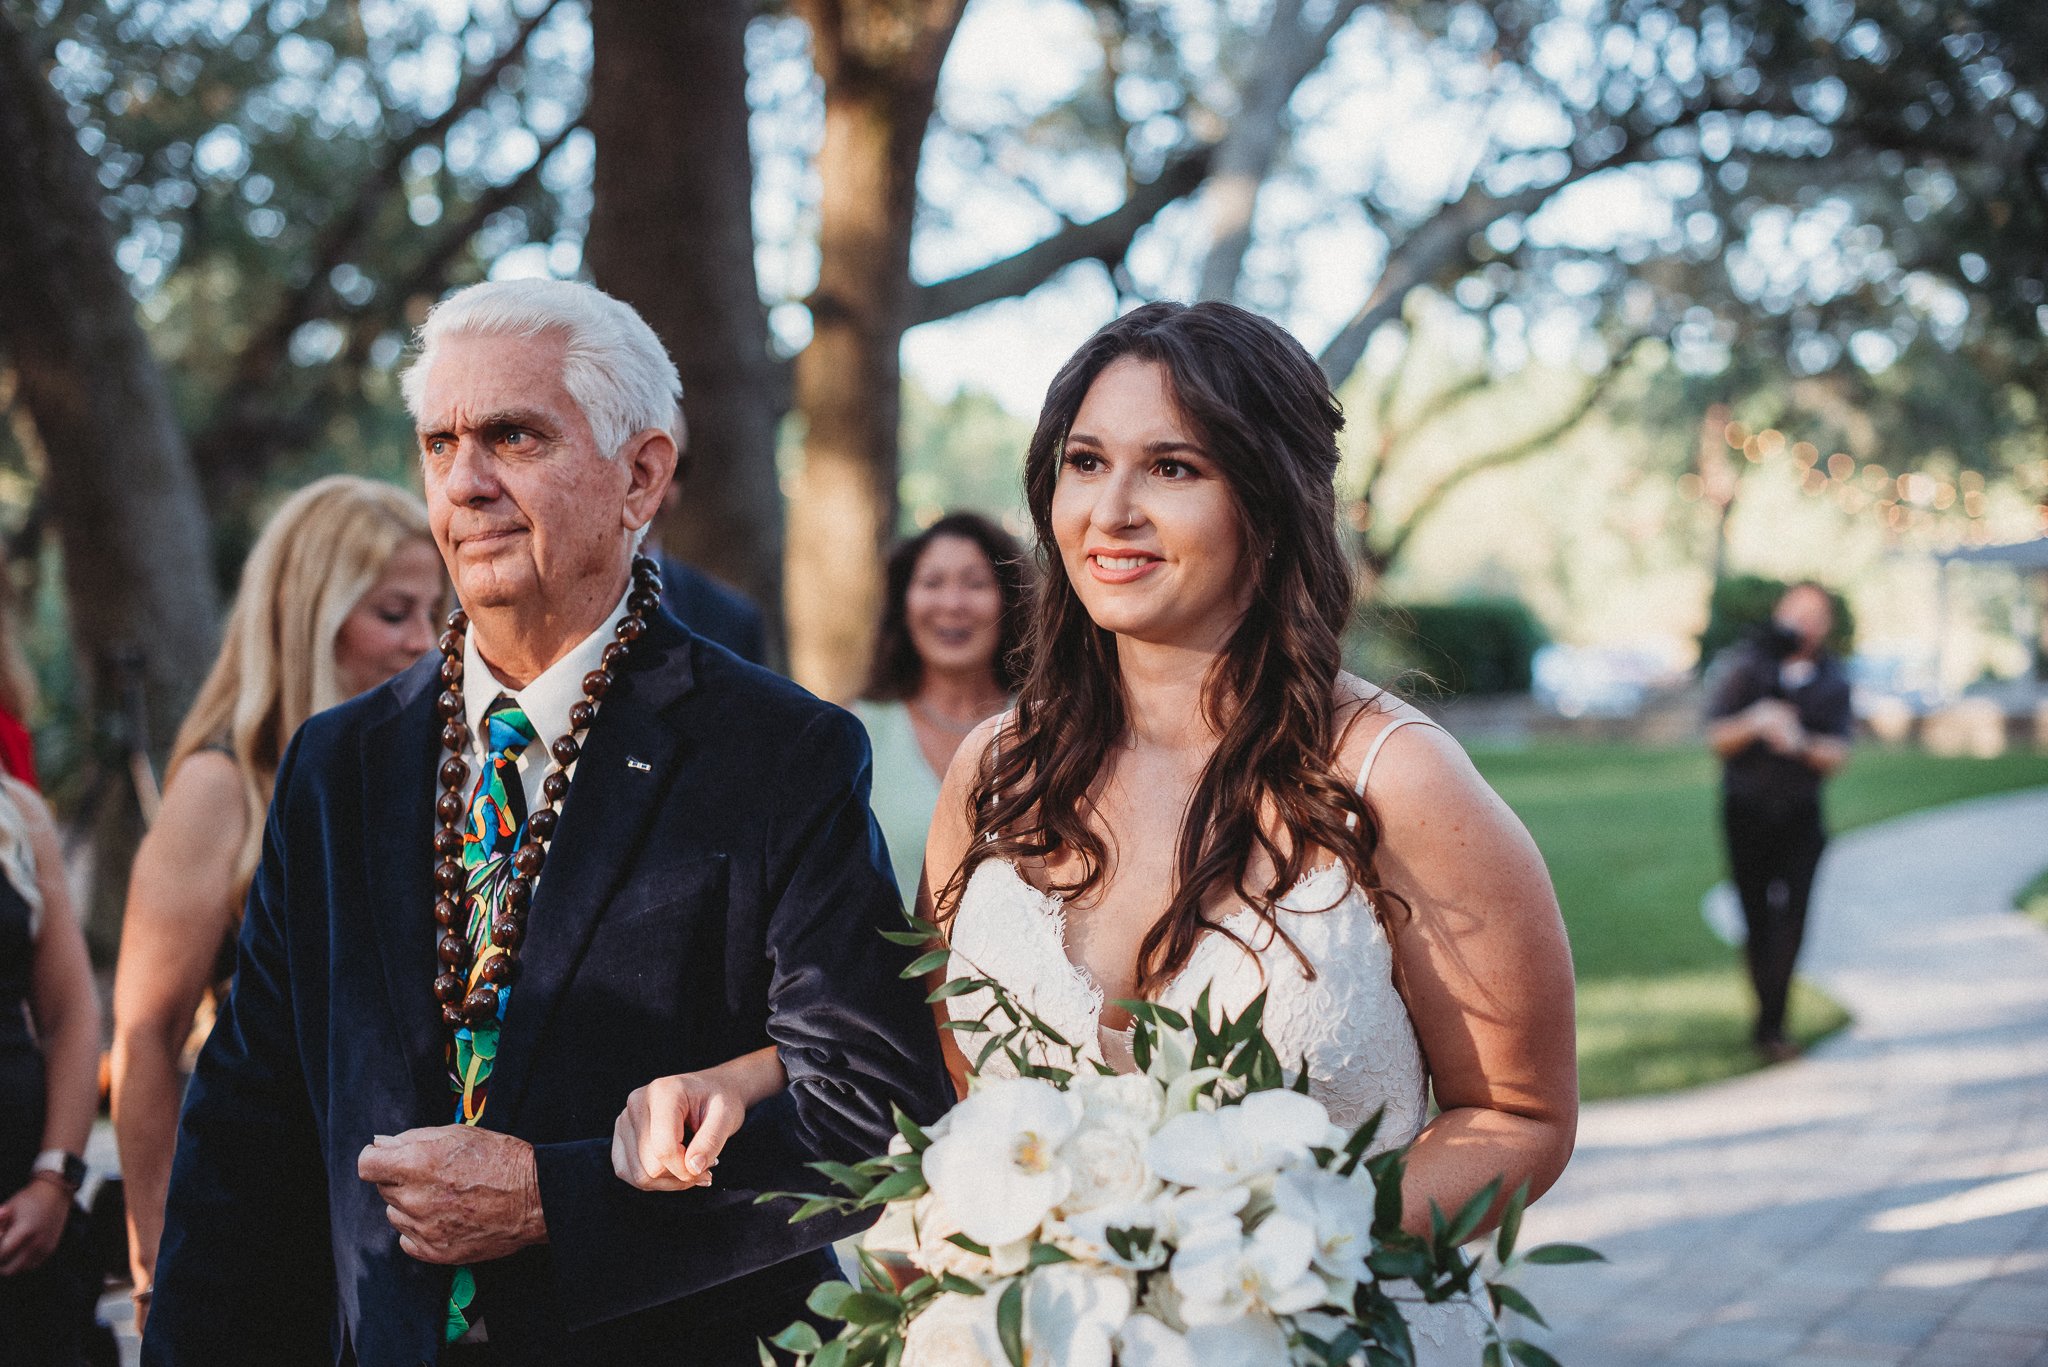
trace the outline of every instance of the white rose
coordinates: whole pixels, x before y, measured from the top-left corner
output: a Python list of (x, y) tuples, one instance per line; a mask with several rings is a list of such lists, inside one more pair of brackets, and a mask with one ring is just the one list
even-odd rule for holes
[(1058, 1155), (1060, 1147), (1074, 1132), (1080, 1121), (1080, 1102), (1037, 1078), (996, 1079), (960, 1103), (952, 1112), (946, 1132), (925, 1151), (922, 1168), (927, 1183), (972, 1240), (991, 1247), (1028, 1237), (1069, 1192), (1073, 1177)]
[(1070, 1093), (1081, 1100), (1085, 1122), (1124, 1119), (1149, 1131), (1157, 1126), (1162, 1116), (1163, 1092), (1158, 1084), (1143, 1074), (1109, 1074), (1081, 1073), (1070, 1084)]
[(1061, 1203), (1061, 1210), (1070, 1215), (1105, 1205), (1145, 1201), (1159, 1190), (1160, 1184), (1146, 1162), (1146, 1146), (1151, 1136), (1149, 1127), (1133, 1121), (1128, 1115), (1117, 1114), (1085, 1122), (1062, 1146), (1059, 1157), (1072, 1175), (1072, 1188)]
[(943, 1293), (911, 1321), (905, 1336), (901, 1367), (1008, 1367), (1007, 1357), (1002, 1351), (995, 1323), (995, 1292), (977, 1296)]

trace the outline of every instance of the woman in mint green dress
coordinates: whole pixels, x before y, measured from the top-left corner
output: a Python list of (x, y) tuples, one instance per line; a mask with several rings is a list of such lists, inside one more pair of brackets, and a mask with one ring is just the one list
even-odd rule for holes
[(878, 629), (871, 677), (854, 709), (869, 731), (874, 754), (873, 809), (884, 834), (905, 905), (913, 903), (923, 865), (925, 839), (939, 792), (940, 781), (959, 744), (980, 721), (1006, 707), (1025, 666), (1019, 657), (1028, 572), (1016, 539), (990, 520), (972, 512), (955, 512), (899, 545), (889, 558), (884, 611)]

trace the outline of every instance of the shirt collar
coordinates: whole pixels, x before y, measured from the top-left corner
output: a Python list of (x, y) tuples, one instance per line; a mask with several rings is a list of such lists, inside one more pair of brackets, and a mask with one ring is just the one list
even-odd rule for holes
[(539, 744), (545, 746), (569, 730), (568, 715), (573, 704), (582, 697), (582, 679), (600, 665), (604, 647), (614, 639), (615, 626), (627, 613), (627, 601), (632, 587), (630, 583), (606, 621), (521, 690), (510, 690), (502, 686), (479, 653), (473, 631), (465, 639), (464, 696), (466, 718), (472, 737), (482, 737), (485, 714), (500, 695), (510, 695), (532, 724)]

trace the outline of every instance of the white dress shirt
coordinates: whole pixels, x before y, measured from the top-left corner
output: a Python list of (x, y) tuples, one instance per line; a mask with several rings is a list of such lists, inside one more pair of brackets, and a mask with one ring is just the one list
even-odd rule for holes
[[(518, 756), (516, 763), (528, 814), (540, 810), (542, 784), (552, 765), (548, 750), (554, 740), (569, 732), (569, 712), (574, 703), (583, 698), (582, 679), (599, 667), (604, 647), (615, 639), (616, 624), (626, 616), (631, 584), (605, 622), (525, 687), (515, 691), (504, 686), (492, 672), (478, 650), (474, 629), (466, 635), (463, 685), (465, 709), (471, 740), (467, 758), (474, 766), (482, 762), (485, 714), (500, 697), (510, 696), (531, 723), (537, 737)], [(565, 771), (572, 779), (576, 765)]]

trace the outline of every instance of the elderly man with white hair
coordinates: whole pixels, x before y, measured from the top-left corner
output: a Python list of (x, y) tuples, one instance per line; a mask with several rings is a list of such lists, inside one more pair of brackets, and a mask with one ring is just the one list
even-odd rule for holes
[[(676, 369), (631, 308), (583, 284), (525, 281), (476, 285), (431, 312), (403, 388), (415, 421), (433, 531), (461, 601), (437, 652), (376, 690), (308, 721), (284, 756), (240, 939), (234, 988), (195, 1071), (182, 1118), (143, 1361), (170, 1364), (754, 1364), (756, 1342), (797, 1318), (846, 1222), (789, 1223), (786, 1203), (755, 1205), (758, 1193), (812, 1184), (805, 1163), (879, 1152), (897, 1109), (929, 1121), (950, 1101), (931, 1018), (885, 930), (900, 906), (869, 808), (867, 741), (851, 716), (696, 636), (661, 609), (658, 571), (634, 552), (672, 477)], [(705, 1183), (680, 1191), (639, 1191), (613, 1175), (612, 1121), (642, 1083), (749, 1057), (773, 1072)]]

